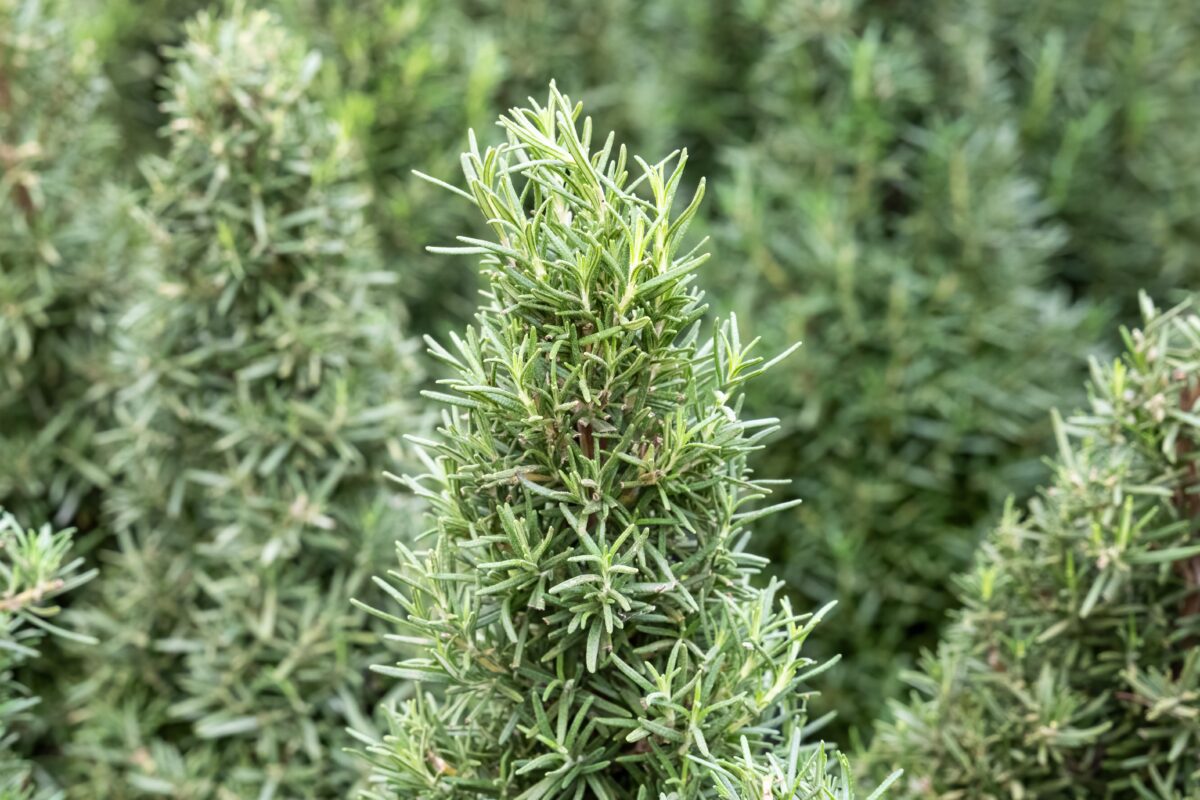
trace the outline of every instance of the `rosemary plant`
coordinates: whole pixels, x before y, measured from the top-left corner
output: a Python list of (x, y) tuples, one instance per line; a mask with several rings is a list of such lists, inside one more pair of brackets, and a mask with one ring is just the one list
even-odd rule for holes
[(187, 42), (173, 50), (167, 99), (169, 153), (145, 162), (148, 191), (141, 215), (154, 242), (155, 290), (133, 297), (124, 316), (116, 357), (126, 381), (116, 404), (117, 427), (105, 436), (110, 466), (121, 478), (106, 502), (119, 541), (93, 617), (105, 644), (93, 650), (73, 694), (84, 719), (62, 748), (77, 797), (123, 797), (146, 793), (192, 798), (335, 796), (346, 792), (355, 779), (354, 760), (343, 753), (345, 726), (366, 724), (381, 683), (363, 683), (377, 641), (349, 601), (407, 525), (380, 478), (397, 456), (399, 431), (417, 427), (409, 400), (414, 371), (394, 274), (381, 268), (363, 208), (369, 197), (358, 181), (363, 165), (343, 130), (330, 120), (310, 89), (321, 60), (272, 15), (237, 4), (224, 16), (203, 14), (187, 27)]
[(500, 120), (507, 142), (481, 151), (473, 135), (463, 161), (467, 190), (434, 180), (478, 207), (493, 236), (434, 251), (480, 257), (490, 288), (473, 326), (443, 345), (429, 339), (430, 354), (452, 374), (426, 396), (446, 406), (438, 438), (419, 441), (429, 473), (402, 481), (432, 507), (427, 550), (400, 545), (400, 566), (386, 583), (398, 612), (374, 612), (398, 628), (395, 637), (421, 653), (377, 672), (418, 686), (412, 699), (389, 711), (390, 734), (366, 750), (375, 767), (376, 797), (546, 800), (850, 796), (851, 786), (828, 773), (822, 746), (808, 737), (803, 712), (811, 680), (828, 667), (802, 655), (803, 645), (823, 615), (794, 612), (774, 580), (761, 587), (752, 580), (765, 561), (747, 551), (751, 524), (781, 506), (756, 506), (772, 489), (748, 473), (745, 457), (773, 431), (775, 420), (741, 418), (741, 387), (788, 354), (764, 362), (730, 319), (705, 335), (703, 295), (692, 285), (706, 254), (684, 245), (685, 233), (702, 200), (703, 181), (680, 213), (672, 214), (683, 187), (685, 151), (650, 164), (594, 133), (591, 119), (552, 85), (547, 104), (514, 109)]
[(30, 800), (54, 797), (54, 784), (30, 757), (23, 732), (31, 725), (50, 723), (33, 712), (40, 701), (14, 672), (38, 657), (37, 644), (49, 634), (67, 637), (86, 644), (94, 644), (93, 640), (54, 625), (48, 621), (61, 610), (54, 601), (61, 595), (76, 588), (94, 576), (94, 571), (84, 570), (80, 559), (69, 559), (72, 531), (55, 532), (49, 525), (36, 530), (22, 527), (12, 515), (0, 509), (0, 798), (7, 800)]
[(1053, 481), (1023, 514), (1011, 507), (983, 546), (975, 567), (960, 583), (961, 610), (942, 644), (909, 679), (915, 689), (908, 702), (894, 704), (892, 720), (877, 732), (869, 763), (879, 770), (905, 767), (902, 797), (975, 800), (1028, 797), (1182, 800), (1200, 795), (1200, 507), (1200, 415), (1200, 316), (1185, 306), (1162, 313), (1143, 298), (1145, 326), (1123, 334), (1128, 352), (1107, 366), (1093, 365), (1090, 409), (1056, 424), (1060, 448)]

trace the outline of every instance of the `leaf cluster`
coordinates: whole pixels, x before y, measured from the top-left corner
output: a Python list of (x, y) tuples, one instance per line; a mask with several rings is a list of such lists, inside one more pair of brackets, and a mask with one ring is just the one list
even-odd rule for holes
[(37, 645), (48, 635), (70, 638), (82, 643), (94, 644), (93, 640), (57, 626), (50, 622), (61, 610), (55, 601), (59, 596), (73, 590), (94, 577), (94, 571), (82, 569), (82, 559), (69, 559), (72, 536), (71, 530), (56, 532), (48, 526), (33, 530), (22, 527), (12, 515), (0, 509), (0, 798), (7, 800), (32, 800), (49, 796), (44, 775), (37, 775), (21, 730), (31, 721), (39, 700), (15, 673), (18, 668), (39, 656)]

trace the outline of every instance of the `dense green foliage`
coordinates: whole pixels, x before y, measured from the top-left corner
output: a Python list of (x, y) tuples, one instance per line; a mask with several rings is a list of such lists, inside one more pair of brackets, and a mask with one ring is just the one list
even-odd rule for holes
[(69, 637), (87, 645), (91, 640), (52, 625), (48, 620), (61, 611), (53, 600), (92, 578), (94, 573), (81, 570), (81, 561), (67, 559), (71, 541), (71, 531), (55, 532), (48, 526), (36, 530), (23, 528), (12, 515), (0, 509), (0, 797), (4, 800), (38, 800), (52, 796), (53, 784), (37, 770), (27, 754), (22, 729), (34, 720), (38, 699), (19, 679), (15, 671), (38, 656), (37, 644), (49, 634)]
[[(672, 0), (645, 3), (622, 0), (362, 0), (350, 4), (331, 0), (275, 0), (261, 4), (274, 10), (324, 52), (331, 67), (322, 72), (323, 93), (337, 117), (362, 141), (377, 198), (371, 209), (388, 261), (406, 265), (401, 287), (420, 326), (440, 330), (469, 318), (474, 308), (472, 275), (447, 273), (423, 248), (438, 231), (478, 225), (472, 216), (437, 196), (435, 188), (411, 175), (414, 167), (438, 176), (457, 172), (462, 129), (490, 124), (496, 110), (521, 102), (554, 75), (562, 84), (578, 87), (590, 106), (603, 112), (620, 135), (644, 152), (663, 154), (674, 142), (686, 142), (708, 171), (733, 115), (739, 73), (705, 55), (713, 49), (749, 54), (725, 21), (731, 11), (722, 5)], [(137, 2), (112, 0), (104, 31), (109, 69), (123, 91), (118, 110), (130, 140), (143, 145), (157, 122), (146, 74), (163, 69), (156, 49), (177, 40), (183, 20), (204, 2)], [(654, 48), (633, 45), (653, 41)]]
[[(749, 389), (751, 409), (780, 416), (787, 439), (754, 462), (762, 472), (796, 478), (791, 491), (804, 505), (763, 525), (766, 550), (806, 606), (841, 600), (831, 631), (814, 644), (822, 658), (840, 652), (852, 665), (832, 675), (822, 700), (849, 724), (867, 728), (894, 691), (897, 667), (935, 641), (939, 623), (954, 600), (949, 580), (969, 565), (976, 532), (1009, 493), (1031, 490), (1051, 434), (1044, 420), (1051, 404), (1071, 400), (1082, 373), (1082, 352), (1096, 337), (1095, 315), (1050, 291), (1050, 264), (1069, 234), (1052, 220), (1038, 184), (1025, 175), (1008, 87), (989, 63), (986, 40), (947, 41), (937, 49), (904, 28), (875, 27), (849, 4), (831, 3), (822, 16), (787, 5), (762, 18), (763, 34), (772, 38), (754, 73), (756, 95), (764, 102), (755, 142), (729, 153), (731, 173), (717, 191), (730, 221), (721, 238), (743, 270), (728, 273), (726, 296), (746, 316), (753, 313), (768, 349), (801, 339), (807, 343), (787, 369), (775, 371)], [(975, 79), (939, 88), (939, 70), (965, 74), (979, 66)]]
[(1022, 797), (1185, 799), (1200, 794), (1200, 543), (1197, 532), (1200, 515), (1200, 419), (1195, 412), (1200, 393), (1200, 316), (1183, 307), (1162, 314), (1147, 303), (1145, 328), (1125, 335), (1128, 352), (1108, 366), (1094, 365), (1090, 409), (1056, 425), (1061, 446), (1051, 485), (1021, 513), (1011, 507), (986, 540), (975, 567), (959, 586), (962, 609), (936, 654), (930, 654), (910, 680), (917, 690), (876, 736), (871, 760), (882, 768), (905, 766), (904, 797), (992, 799)]
[[(1010, 0), (969, 3), (860, 0), (586, 0), (367, 0), (274, 0), (268, 3), (328, 56), (319, 91), (364, 148), (377, 200), (370, 209), (388, 263), (403, 269), (399, 285), (423, 330), (445, 331), (469, 316), (476, 282), (423, 252), (423, 244), (444, 229), (480, 232), (480, 224), (410, 172), (414, 168), (444, 178), (457, 170), (458, 130), (478, 125), (555, 78), (603, 114), (622, 139), (656, 158), (681, 143), (716, 187), (716, 211), (695, 221), (715, 233), (714, 251), (733, 268), (713, 277), (715, 308), (764, 318), (757, 329), (774, 348), (799, 338), (816, 345), (748, 393), (752, 411), (781, 417), (789, 441), (752, 465), (764, 472), (798, 478), (794, 491), (807, 505), (766, 525), (764, 545), (804, 605), (840, 598), (838, 635), (821, 644), (854, 662), (836, 675), (829, 701), (848, 725), (864, 730), (894, 687), (896, 668), (933, 640), (953, 599), (946, 579), (966, 566), (975, 543), (1009, 493), (1026, 496), (1042, 475), (1038, 460), (1050, 442), (1046, 411), (1054, 402), (1072, 404), (1082, 355), (1105, 331), (1099, 309), (1129, 314), (1138, 286), (1164, 297), (1196, 276), (1199, 159), (1200, 12), (1181, 0), (1061, 0), (1035, 8)], [(151, 43), (173, 41), (189, 4), (148, 5), (133, 14), (125, 0), (113, 3), (112, 64), (155, 64)], [(127, 121), (151, 118), (148, 95), (130, 91), (121, 106)]]
[(1173, 0), (1029, 3), (999, 0), (977, 3), (784, 0), (743, 5), (766, 44), (746, 92), (758, 102), (751, 145), (729, 151), (730, 174), (716, 192), (732, 225), (724, 241), (758, 276), (721, 293), (735, 307), (763, 318), (759, 329), (769, 345), (801, 339), (817, 345), (801, 352), (794, 371), (774, 373), (749, 393), (750, 407), (780, 416), (793, 445), (773, 449), (757, 467), (793, 477), (806, 506), (767, 525), (768, 554), (791, 565), (784, 574), (807, 599), (841, 598), (840, 636), (816, 642), (838, 648), (851, 664), (833, 675), (826, 697), (847, 722), (865, 729), (894, 689), (895, 667), (931, 641), (946, 608), (954, 604), (948, 577), (964, 567), (976, 537), (1010, 492), (1025, 497), (1039, 476), (1037, 458), (1048, 446), (1047, 407), (1071, 404), (1077, 356), (1096, 340), (1098, 314), (1046, 294), (1067, 289), (1085, 304), (1119, 311), (1128, 322), (1139, 286), (1167, 299), (1199, 278), (1200, 140), (1194, 134), (1200, 111), (1200, 15), (1194, 5)]
[[(1186, 0), (1105, 0), (1082, 2), (1061, 0), (1033, 5), (1019, 0), (994, 0), (970, 4), (905, 0), (872, 4), (890, 24), (901, 21), (916, 28), (920, 43), (931, 53), (941, 77), (939, 92), (969, 84), (983, 67), (1002, 74), (1010, 84), (1023, 168), (1040, 183), (1053, 216), (1070, 230), (1070, 239), (1054, 260), (1055, 272), (1079, 289), (1104, 300), (1120, 302), (1131, 322), (1136, 321), (1135, 297), (1139, 288), (1163, 295), (1194, 284), (1200, 276), (1200, 141), (1193, 133), (1200, 120), (1200, 7)], [(976, 71), (953, 70), (953, 61), (974, 50)]]
[[(806, 612), (840, 601), (803, 653), (816, 664), (844, 658), (787, 711), (821, 719), (799, 735), (751, 730), (747, 749), (691, 761), (685, 790), (731, 797), (852, 791), (819, 763), (815, 733), (845, 745), (870, 733), (909, 669), (954, 618), (947, 645), (923, 667), (956, 693), (902, 705), (875, 752), (910, 767), (909, 791), (988, 796), (1066, 792), (1058, 765), (1097, 774), (1069, 791), (1158, 798), (1193, 792), (1183, 771), (1155, 779), (1111, 737), (1147, 728), (1124, 706), (1084, 743), (1027, 746), (1025, 729), (970, 704), (1008, 696), (953, 652), (978, 608), (977, 586), (953, 586), (1013, 494), (1018, 508), (1048, 479), (1052, 408), (1079, 405), (1087, 355), (1120, 346), (1109, 318), (1133, 324), (1139, 287), (1167, 304), (1193, 293), (1200, 268), (1200, 6), (1188, 0), (645, 0), (0, 0), (0, 501), (20, 518), (79, 528), (77, 551), (106, 575), (70, 598), (67, 627), (99, 631), (103, 644), (91, 650), (54, 636), (16, 675), (43, 703), (18, 721), (21, 745), (75, 797), (344, 796), (366, 767), (341, 751), (348, 723), (374, 744), (379, 792), (387, 794), (406, 727), (386, 743), (368, 716), (383, 691), (418, 699), (411, 684), (363, 672), (415, 645), (379, 641), (392, 624), (347, 606), (351, 595), (378, 607), (386, 591), (368, 580), (417, 512), (379, 482), (400, 454), (399, 435), (428, 433), (412, 396), (422, 356), (401, 335), (412, 326), (454, 343), (486, 286), (481, 332), (434, 355), (469, 370), (451, 380), (484, 387), (522, 339), (495, 310), (509, 275), (455, 268), (424, 246), (453, 230), (485, 242), (529, 223), (521, 253), (671, 249), (624, 223), (666, 211), (713, 238), (706, 303), (671, 283), (643, 311), (674, 296), (661, 330), (693, 316), (752, 319), (760, 353), (806, 344), (785, 363), (743, 386), (746, 418), (780, 418), (778, 444), (711, 442), (704, 427), (633, 457), (668, 475), (664, 451), (729, 456), (728, 483), (655, 496), (683, 516), (711, 513), (721, 492), (765, 492), (762, 476), (792, 480), (772, 489), (786, 510), (754, 521), (753, 587), (737, 569), (722, 590), (743, 599), (768, 590)], [(498, 111), (541, 91), (553, 77), (653, 164), (686, 146), (690, 172), (708, 175), (714, 201), (693, 211), (683, 190), (661, 209), (641, 164), (627, 166), (641, 186), (604, 211), (589, 250), (575, 240), (594, 196), (562, 196), (576, 216), (533, 221), (536, 185), (496, 206), (456, 201), (439, 184), (461, 171), (462, 130), (488, 130)], [(493, 489), (468, 458), (492, 459), (495, 474), (548, 444), (522, 427), (540, 386), (514, 407), (493, 391), (447, 418), (426, 492), (441, 520), (492, 519), (509, 495), (447, 499), (437, 486)], [(578, 392), (607, 388), (601, 405), (622, 404), (634, 372), (601, 377), (594, 354), (655, 335), (676, 377), (715, 387), (736, 360), (717, 333), (716, 364), (681, 366), (709, 341), (652, 333), (657, 320), (583, 347), (560, 345)], [(545, 734), (527, 706), (505, 743), (467, 753), (482, 779), (536, 788), (549, 773)], [(569, 538), (558, 504), (517, 480), (510, 504), (519, 519)], [(585, 180), (553, 159), (483, 183)], [(517, 319), (568, 302), (558, 272), (546, 273), (555, 294), (498, 306)], [(693, 415), (743, 401), (685, 396), (654, 411)], [(947, 756), (915, 721), (969, 737), (965, 755)], [(431, 686), (439, 710), (392, 720), (443, 720), (469, 701)], [(471, 157), (521, 158), (512, 144), (468, 153), (467, 174), (484, 179)], [(1112, 631), (1087, 640), (1097, 653), (1134, 652)], [(1009, 511), (1000, 529), (1025, 530), (1041, 517)], [(406, 555), (401, 583), (425, 572), (424, 555)], [(589, 637), (592, 617), (541, 651)], [(574, 577), (590, 562), (554, 563), (549, 573)], [(487, 562), (468, 547), (450, 573)], [(602, 290), (607, 261), (577, 285)], [(1035, 776), (1014, 752), (1041, 753)], [(469, 423), (472, 450), (450, 445)], [(522, 364), (549, 357), (531, 341)], [(489, 761), (502, 750), (531, 768)], [(1012, 555), (989, 540), (983, 560)], [(510, 566), (469, 576), (490, 582)], [(1185, 668), (1165, 656), (1176, 684)], [(1099, 449), (1088, 433), (1074, 450)], [(553, 691), (541, 705), (567, 707)]]
[(436, 439), (423, 441), (429, 473), (405, 483), (433, 507), (429, 549), (400, 548), (402, 566), (391, 574), (399, 616), (380, 611), (421, 654), (379, 672), (418, 683), (418, 695), (390, 713), (390, 735), (370, 748), (381, 795), (408, 798), (699, 798), (759, 795), (810, 797), (828, 781), (819, 749), (788, 754), (787, 739), (802, 732), (806, 682), (826, 668), (801, 654), (802, 645), (822, 615), (795, 614), (775, 581), (761, 588), (750, 580), (764, 562), (746, 550), (750, 523), (778, 507), (751, 508), (771, 490), (748, 474), (745, 458), (773, 429), (774, 419), (741, 420), (741, 385), (772, 366), (753, 355), (731, 320), (702, 337), (704, 306), (692, 280), (706, 257), (682, 242), (702, 198), (703, 182), (680, 214), (671, 214), (682, 185), (686, 151), (651, 165), (594, 133), (590, 118), (552, 87), (549, 102), (502, 116), (507, 143), (481, 151), (474, 140), (464, 159), (465, 193), (491, 227), (491, 239), (459, 237), (465, 246), (437, 251), (480, 255), (490, 292), (472, 327), (445, 347), (429, 339), (432, 356), (452, 370), (444, 391), (427, 394), (447, 407)]
[(94, 49), (77, 38), (67, 24), (67, 3), (30, 0), (0, 0), (0, 466), (0, 500), (21, 516), (72, 520), (96, 487), (106, 485), (108, 477), (95, 456), (93, 435), (106, 417), (101, 401), (110, 383), (106, 355), (116, 302), (131, 284), (135, 264), (132, 229), (122, 217), (124, 196), (107, 182), (116, 155), (112, 128), (99, 113), (108, 89), (100, 79)]
[(351, 4), (318, 0), (287, 0), (281, 4), (293, 26), (313, 33), (313, 45), (321, 48), (334, 68), (323, 71), (325, 92), (336, 115), (362, 143), (376, 199), (368, 210), (380, 233), (386, 259), (403, 273), (400, 286), (421, 329), (444, 327), (448, 318), (467, 317), (473, 303), (467, 283), (448, 274), (423, 248), (440, 230), (461, 227), (465, 216), (456, 204), (446, 202), (436, 190), (410, 172), (417, 167), (442, 175), (456, 170), (462, 130), (490, 121), (497, 83), (503, 69), (498, 52), (456, 4), (425, 0), (397, 4), (384, 0), (368, 0)]
[[(404, 290), (419, 326), (440, 330), (469, 319), (474, 307), (474, 276), (445, 271), (440, 261), (425, 252), (424, 244), (441, 231), (479, 225), (463, 208), (443, 202), (436, 188), (412, 175), (413, 168), (443, 177), (458, 170), (461, 130), (490, 123), (496, 110), (518, 103), (542, 88), (550, 76), (579, 89), (589, 105), (605, 114), (618, 134), (644, 152), (663, 154), (677, 140), (699, 149), (702, 166), (708, 168), (725, 127), (721, 87), (735, 80), (704, 54), (719, 42), (709, 41), (722, 13), (721, 6), (675, 0), (645, 4), (626, 0), (471, 0), (467, 2), (370, 0), (350, 4), (317, 0), (279, 0), (278, 4), (292, 24), (312, 34), (340, 73), (330, 93), (342, 119), (363, 139), (378, 199), (373, 209), (389, 261), (405, 264)], [(655, 48), (632, 47), (633, 42), (658, 42)]]
[(167, 100), (169, 152), (145, 162), (148, 195), (141, 216), (154, 244), (154, 291), (136, 295), (124, 313), (115, 362), (125, 380), (117, 399), (117, 427), (103, 436), (111, 467), (122, 480), (108, 492), (107, 509), (119, 541), (88, 616), (104, 643), (85, 655), (83, 684), (70, 688), (69, 707), (84, 707), (63, 747), (72, 796), (113, 798), (145, 793), (187, 798), (335, 796), (355, 777), (342, 750), (345, 725), (363, 725), (375, 694), (363, 681), (366, 663), (379, 652), (363, 615), (348, 604), (405, 527), (405, 514), (383, 492), (381, 473), (394, 463), (399, 432), (420, 428), (406, 398), (413, 370), (393, 273), (381, 270), (363, 208), (369, 197), (356, 179), (361, 165), (349, 140), (312, 98), (309, 83), (320, 62), (270, 14), (237, 10), (222, 19), (204, 15), (189, 25), (186, 45), (173, 51)]

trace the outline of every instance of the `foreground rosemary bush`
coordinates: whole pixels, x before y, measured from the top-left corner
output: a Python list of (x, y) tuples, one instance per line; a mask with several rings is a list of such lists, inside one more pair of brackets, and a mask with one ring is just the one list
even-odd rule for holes
[(909, 702), (894, 706), (894, 721), (879, 729), (870, 762), (883, 772), (898, 764), (908, 771), (901, 796), (917, 798), (996, 798), (1023, 797), (1184, 799), (1200, 793), (1200, 592), (1199, 481), (1200, 317), (1188, 307), (1162, 313), (1145, 302), (1145, 327), (1124, 336), (1128, 352), (1109, 366), (1094, 365), (1090, 409), (1056, 425), (1061, 445), (1052, 484), (1022, 513), (1011, 508), (986, 541), (975, 568), (960, 585), (961, 611), (940, 647), (909, 679), (916, 689)]
[(117, 401), (118, 427), (104, 438), (113, 468), (123, 477), (107, 502), (119, 540), (93, 621), (104, 642), (83, 666), (84, 681), (70, 690), (79, 728), (63, 747), (77, 797), (120, 797), (149, 794), (193, 798), (334, 796), (346, 792), (354, 771), (341, 768), (344, 726), (366, 724), (362, 710), (378, 698), (362, 679), (375, 640), (348, 601), (405, 527), (405, 514), (388, 506), (379, 475), (394, 460), (398, 431), (417, 427), (405, 399), (413, 371), (393, 274), (380, 270), (371, 229), (363, 221), (364, 190), (355, 180), (362, 166), (343, 133), (312, 98), (310, 82), (320, 63), (273, 16), (236, 7), (226, 18), (203, 15), (188, 27), (188, 41), (175, 51), (167, 91), (169, 153), (144, 165), (149, 188), (143, 216), (155, 244), (155, 289), (134, 298), (124, 317), (117, 357), (127, 381)]
[(68, 24), (72, 5), (54, 0), (0, 0), (0, 501), (24, 518), (73, 520), (96, 490), (109, 480), (94, 450), (94, 436), (109, 417), (102, 402), (109, 386), (107, 343), (118, 301), (131, 285), (138, 264), (120, 190), (107, 184), (114, 162), (116, 139), (100, 113), (109, 91), (99, 75), (91, 43), (80, 39)]
[[(854, 726), (865, 733), (899, 687), (898, 670), (934, 642), (954, 597), (949, 583), (969, 564), (979, 534), (1010, 493), (1032, 492), (1052, 433), (1045, 421), (1050, 406), (1077, 393), (1086, 347), (1100, 336), (1095, 313), (1052, 292), (1051, 264), (1068, 233), (1053, 221), (1038, 184), (1026, 174), (1007, 83), (990, 65), (987, 39), (935, 47), (902, 25), (880, 28), (854, 2), (766, 4), (759, 18), (766, 41), (752, 91), (763, 107), (755, 141), (729, 153), (731, 175), (716, 188), (728, 224), (718, 241), (732, 262), (743, 266), (724, 275), (723, 295), (746, 316), (753, 314), (767, 347), (807, 341), (787, 370), (775, 370), (747, 390), (748, 407), (781, 417), (785, 441), (754, 458), (755, 467), (766, 474), (796, 476), (791, 492), (805, 504), (762, 525), (761, 545), (806, 607), (839, 600), (835, 621), (810, 651), (823, 658), (841, 652), (848, 664), (831, 674), (818, 702), (840, 714), (835, 738)], [(951, 70), (965, 78), (944, 87), (938, 77)]]
[(761, 588), (751, 581), (765, 561), (746, 551), (750, 523), (780, 507), (751, 507), (771, 490), (748, 474), (745, 458), (774, 428), (774, 420), (740, 418), (742, 385), (768, 368), (731, 321), (702, 336), (704, 305), (692, 282), (706, 256), (683, 246), (683, 236), (702, 199), (703, 182), (683, 211), (673, 216), (687, 154), (648, 164), (594, 134), (591, 120), (552, 87), (548, 105), (514, 110), (501, 120), (508, 142), (481, 152), (474, 139), (463, 160), (469, 199), (491, 226), (492, 238), (437, 251), (480, 255), (491, 290), (474, 327), (429, 351), (453, 373), (431, 397), (447, 406), (438, 438), (423, 441), (429, 474), (404, 482), (433, 507), (428, 550), (400, 546), (401, 564), (388, 583), (400, 617), (379, 610), (421, 654), (378, 672), (419, 684), (416, 696), (389, 713), (391, 733), (367, 750), (376, 770), (376, 797), (550, 800), (572, 798), (849, 797), (852, 788), (827, 772), (821, 745), (802, 740), (808, 681), (827, 667), (802, 655), (802, 646), (822, 615), (795, 614), (775, 581)]
[(92, 640), (54, 626), (47, 620), (60, 612), (54, 599), (91, 579), (95, 573), (81, 570), (81, 561), (67, 559), (71, 541), (71, 531), (55, 532), (47, 526), (37, 530), (23, 528), (12, 515), (0, 509), (0, 798), (7, 800), (28, 800), (53, 797), (53, 782), (29, 760), (23, 729), (32, 724), (54, 724), (49, 720), (41, 719), (35, 710), (39, 701), (13, 672), (38, 657), (37, 644), (50, 633), (92, 644)]

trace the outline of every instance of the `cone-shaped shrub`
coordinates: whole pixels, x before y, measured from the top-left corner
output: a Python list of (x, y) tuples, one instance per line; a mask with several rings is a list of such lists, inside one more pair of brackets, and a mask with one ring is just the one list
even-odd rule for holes
[(807, 680), (825, 668), (800, 653), (819, 616), (795, 614), (774, 581), (762, 589), (751, 581), (764, 561), (746, 551), (750, 523), (774, 509), (753, 506), (771, 491), (747, 471), (745, 457), (774, 428), (774, 421), (741, 419), (741, 386), (767, 368), (729, 322), (703, 335), (705, 306), (692, 281), (705, 256), (681, 244), (704, 184), (678, 216), (671, 213), (681, 192), (685, 153), (649, 165), (593, 134), (591, 120), (552, 87), (549, 102), (501, 117), (508, 143), (481, 151), (473, 140), (463, 160), (469, 198), (489, 223), (492, 237), (439, 251), (480, 255), (491, 290), (472, 327), (445, 347), (429, 340), (432, 356), (452, 370), (443, 391), (428, 394), (447, 406), (437, 439), (422, 442), (430, 474), (405, 480), (434, 510), (425, 550), (402, 546), (392, 591), (399, 638), (424, 652), (378, 672), (418, 683), (417, 695), (390, 714), (391, 735), (369, 748), (381, 798), (517, 798), (521, 800), (746, 797), (848, 796), (850, 789), (826, 775), (820, 749), (800, 740)]
[(129, 246), (132, 228), (122, 216), (122, 193), (104, 183), (114, 160), (114, 136), (99, 112), (108, 90), (99, 76), (91, 43), (79, 40), (67, 24), (69, 4), (52, 0), (0, 0), (0, 501), (24, 518), (71, 520), (93, 489), (108, 482), (94, 452), (94, 434), (106, 416), (98, 402), (108, 386), (106, 340), (117, 303), (135, 270), (136, 261)]
[(1200, 795), (1200, 503), (1200, 416), (1200, 318), (1189, 308), (1160, 313), (1146, 303), (1145, 329), (1124, 334), (1128, 352), (1109, 366), (1094, 365), (1090, 409), (1056, 425), (1061, 445), (1051, 485), (1021, 513), (1011, 507), (984, 544), (975, 568), (960, 584), (961, 611), (940, 647), (910, 679), (917, 692), (876, 735), (871, 758), (877, 768), (906, 767), (902, 796), (917, 798), (1134, 798), (1180, 800)]
[(120, 797), (136, 791), (191, 798), (335, 796), (353, 776), (339, 768), (342, 730), (373, 697), (362, 681), (366, 663), (364, 618), (347, 602), (405, 527), (405, 515), (387, 507), (380, 473), (392, 463), (398, 431), (416, 427), (405, 398), (412, 371), (393, 274), (381, 271), (362, 208), (367, 196), (355, 179), (362, 163), (308, 91), (319, 61), (267, 14), (237, 8), (222, 19), (204, 15), (188, 26), (188, 41), (174, 52), (167, 92), (169, 154), (147, 162), (148, 196), (143, 214), (156, 246), (156, 287), (127, 310), (117, 355), (129, 380), (118, 398), (118, 427), (106, 439), (123, 480), (107, 503), (120, 540), (96, 625), (105, 639), (76, 694), (88, 703), (67, 754), (81, 797)]
[(28, 757), (22, 730), (37, 713), (38, 698), (14, 676), (14, 670), (38, 656), (37, 645), (48, 633), (69, 636), (81, 642), (91, 641), (50, 624), (47, 620), (60, 612), (54, 599), (92, 578), (93, 573), (80, 571), (81, 561), (67, 559), (71, 541), (71, 531), (55, 532), (48, 526), (35, 530), (22, 528), (13, 516), (0, 509), (0, 798), (7, 800), (29, 800), (50, 796), (53, 786)]
[(724, 297), (753, 318), (769, 350), (800, 339), (813, 345), (748, 389), (748, 408), (781, 417), (785, 441), (753, 460), (763, 473), (797, 478), (790, 492), (805, 504), (764, 524), (762, 546), (807, 608), (839, 599), (836, 620), (810, 651), (824, 658), (840, 652), (849, 662), (831, 675), (819, 701), (838, 711), (842, 724), (868, 728), (888, 696), (898, 690), (897, 667), (933, 643), (953, 596), (948, 583), (968, 566), (977, 536), (1010, 491), (1032, 491), (1051, 437), (1045, 418), (1051, 403), (1078, 390), (1085, 346), (1100, 334), (1091, 315), (1046, 292), (1049, 259), (1065, 241), (1034, 184), (1024, 175), (1005, 85), (996, 76), (986, 51), (956, 51), (975, 78), (939, 95), (929, 55), (905, 28), (876, 29), (850, 3), (786, 4), (761, 15), (766, 46), (755, 79), (764, 114), (754, 144), (730, 153), (732, 176), (717, 185), (722, 211), (731, 222), (718, 243), (737, 268), (721, 276)]

